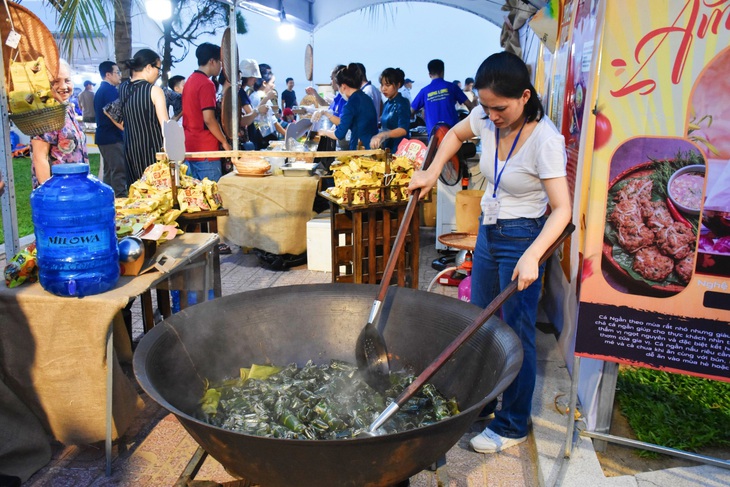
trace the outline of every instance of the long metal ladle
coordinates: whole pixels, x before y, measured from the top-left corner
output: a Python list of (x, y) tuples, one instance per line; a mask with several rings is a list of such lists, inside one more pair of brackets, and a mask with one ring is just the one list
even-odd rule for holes
[[(485, 322), (503, 305), (505, 301), (517, 291), (518, 281), (515, 279), (509, 283), (495, 299), (476, 317), (474, 321), (457, 336), (441, 353), (371, 424), (367, 432), (363, 432), (360, 436), (375, 436), (377, 430), (409, 400), (444, 364)], [(542, 256), (540, 260), (540, 265), (546, 261), (559, 247), (568, 236), (574, 231), (575, 226), (570, 222), (561, 235)], [(386, 345), (381, 342), (383, 349)]]
[[(380, 284), (378, 295), (374, 301), (366, 324), (358, 337), (356, 345), (356, 360), (358, 368), (363, 375), (365, 382), (376, 390), (383, 392), (388, 388), (390, 370), (387, 349), (382, 334), (375, 325), (383, 301), (387, 293), (397, 260), (403, 248), (407, 232), (413, 215), (417, 207), (420, 195), (420, 188), (412, 192), (404, 213), (392, 248), (386, 264)], [(438, 143), (432, 138), (429, 142), (422, 169), (426, 171), (436, 154)]]

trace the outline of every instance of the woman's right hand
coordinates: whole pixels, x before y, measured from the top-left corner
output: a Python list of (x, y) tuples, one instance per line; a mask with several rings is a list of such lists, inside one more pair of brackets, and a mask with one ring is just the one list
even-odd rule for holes
[(425, 171), (421, 170), (414, 172), (407, 191), (411, 192), (418, 188), (421, 188), (420, 198), (424, 198), (426, 195), (436, 183), (446, 162), (456, 154), (462, 145), (463, 141), (469, 140), (475, 135), (471, 129), (470, 120), (468, 118), (461, 121), (446, 134), (440, 144), (430, 166)]
[(416, 189), (421, 189), (419, 199), (423, 199), (437, 182), (439, 174), (429, 171), (417, 170), (419, 171), (414, 171), (408, 187), (408, 192), (411, 193)]

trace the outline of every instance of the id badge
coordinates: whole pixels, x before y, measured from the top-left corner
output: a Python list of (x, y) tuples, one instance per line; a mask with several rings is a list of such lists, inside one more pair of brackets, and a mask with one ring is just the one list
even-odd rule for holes
[(492, 197), (488, 198), (483, 208), (483, 218), (482, 225), (492, 225), (497, 223), (498, 216), (500, 207), (500, 201), (496, 198)]

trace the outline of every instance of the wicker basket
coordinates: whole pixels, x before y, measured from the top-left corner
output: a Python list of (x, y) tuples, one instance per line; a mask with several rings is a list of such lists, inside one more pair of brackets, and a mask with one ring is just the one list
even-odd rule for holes
[(268, 173), (271, 168), (270, 164), (263, 157), (246, 155), (239, 158), (232, 158), (231, 160), (238, 174), (252, 176), (261, 176)]
[(25, 134), (29, 136), (36, 136), (61, 129), (65, 124), (65, 120), (67, 108), (67, 104), (63, 103), (54, 106), (22, 113), (9, 115), (10, 120)]

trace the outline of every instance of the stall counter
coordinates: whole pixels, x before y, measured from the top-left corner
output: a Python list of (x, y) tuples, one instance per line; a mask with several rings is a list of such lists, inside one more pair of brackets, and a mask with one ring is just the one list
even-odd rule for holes
[(229, 216), (219, 218), (219, 233), (226, 241), (247, 248), (257, 248), (275, 254), (289, 254), (298, 255), (306, 251), (306, 224), (316, 214), (312, 209), (317, 190), (318, 177), (287, 177), (274, 175), (265, 177), (251, 177), (239, 176), (234, 172), (226, 175), (219, 180), (218, 185), (224, 206), (229, 210)]

